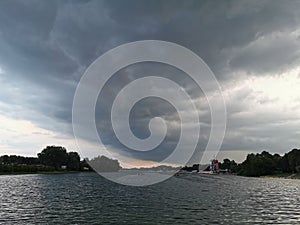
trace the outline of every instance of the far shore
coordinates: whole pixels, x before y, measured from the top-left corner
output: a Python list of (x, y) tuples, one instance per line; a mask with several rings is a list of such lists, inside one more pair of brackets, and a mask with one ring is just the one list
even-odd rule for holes
[(290, 179), (300, 179), (300, 173), (281, 173), (279, 174), (275, 174), (271, 175), (261, 176), (263, 178), (275, 178)]
[[(89, 173), (96, 173), (93, 171), (40, 171), (37, 172), (9, 172), (3, 173), (5, 172), (0, 172), (0, 176), (3, 175), (36, 175), (34, 174), (39, 175), (37, 174), (43, 175), (41, 174), (48, 175), (57, 175), (70, 174)], [(284, 179), (299, 180), (300, 178), (300, 173), (279, 173), (281, 174), (276, 174), (261, 176), (258, 178), (275, 178)], [(238, 176), (240, 175), (234, 174), (226, 174), (229, 175)], [(247, 177), (251, 178), (252, 177), (246, 176), (240, 176), (243, 177)]]
[(38, 174), (47, 174), (51, 175), (60, 174), (64, 174), (81, 173), (93, 173), (93, 171), (39, 171), (35, 172), (0, 172), (0, 176), (3, 175), (21, 175)]

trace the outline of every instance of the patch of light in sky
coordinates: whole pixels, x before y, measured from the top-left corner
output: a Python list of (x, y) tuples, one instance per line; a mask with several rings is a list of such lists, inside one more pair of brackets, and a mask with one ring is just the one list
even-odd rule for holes
[(5, 72), (1, 67), (0, 65), (0, 74), (4, 74)]
[(26, 120), (19, 120), (0, 115), (0, 131), (1, 135), (0, 146), (0, 155), (7, 154), (19, 154), (31, 156), (36, 156), (36, 153), (40, 152), (42, 149), (48, 145), (62, 145), (66, 147), (69, 151), (75, 149), (75, 144), (74, 140), (69, 137), (65, 137), (61, 134), (40, 128), (31, 122)]
[(232, 101), (234, 101), (233, 96), (239, 96), (239, 101), (247, 102), (248, 106), (252, 106), (253, 110), (257, 109), (261, 107), (265, 110), (268, 108), (273, 108), (293, 110), (300, 110), (300, 67), (297, 67), (285, 72), (280, 74), (275, 75), (257, 76), (247, 76), (242, 79), (234, 80), (230, 82), (223, 86), (223, 95), (226, 99), (227, 105)]
[(300, 67), (293, 69), (288, 72), (275, 76), (258, 77), (252, 80), (248, 80), (247, 83), (259, 96), (266, 97), (276, 100), (277, 103), (284, 106), (289, 105), (290, 106), (296, 104), (300, 101), (300, 75), (299, 77), (300, 71)]

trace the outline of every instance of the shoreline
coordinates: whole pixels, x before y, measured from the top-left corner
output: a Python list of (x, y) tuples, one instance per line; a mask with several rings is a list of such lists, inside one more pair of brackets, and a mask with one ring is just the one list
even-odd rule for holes
[(277, 174), (269, 175), (261, 176), (261, 178), (273, 178), (288, 179), (300, 179), (300, 173), (284, 173), (282, 174)]
[(21, 175), (40, 174), (53, 175), (66, 174), (83, 173), (93, 173), (93, 171), (39, 171), (41, 172), (37, 171), (39, 172), (7, 172), (9, 173), (0, 172), (0, 176), (5, 175)]
[[(39, 171), (35, 172), (10, 172), (4, 173), (6, 172), (0, 172), (0, 176), (5, 175), (32, 175), (36, 174), (55, 175), (67, 174), (84, 173), (96, 173), (93, 171)], [(261, 176), (257, 178), (272, 178), (285, 179), (300, 180), (300, 173), (284, 173), (282, 174), (276, 174)], [(241, 175), (233, 174), (225, 174), (228, 175), (235, 176), (239, 176)], [(242, 177), (246, 177), (250, 178), (252, 177), (246, 176), (240, 176)], [(223, 175), (225, 175), (224, 173)]]

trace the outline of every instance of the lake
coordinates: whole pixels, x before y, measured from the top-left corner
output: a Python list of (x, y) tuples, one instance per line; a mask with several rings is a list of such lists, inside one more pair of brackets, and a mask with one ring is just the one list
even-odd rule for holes
[(143, 187), (124, 186), (110, 182), (94, 173), (48, 175), (44, 174), (26, 175), (0, 175), (0, 224), (300, 224), (300, 180), (293, 180), (261, 178), (249, 178), (226, 175), (190, 175), (182, 177), (173, 177), (159, 184)]

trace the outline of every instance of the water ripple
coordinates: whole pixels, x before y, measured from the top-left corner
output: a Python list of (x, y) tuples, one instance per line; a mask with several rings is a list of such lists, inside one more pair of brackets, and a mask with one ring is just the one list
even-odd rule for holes
[(246, 224), (300, 224), (300, 180), (294, 180), (249, 178), (231, 176), (221, 176), (193, 175), (179, 178), (173, 177), (163, 183), (146, 187), (128, 187), (109, 182), (92, 173), (84, 173), (82, 174), (47, 175), (19, 175), (0, 176), (0, 224), (128, 224)]

